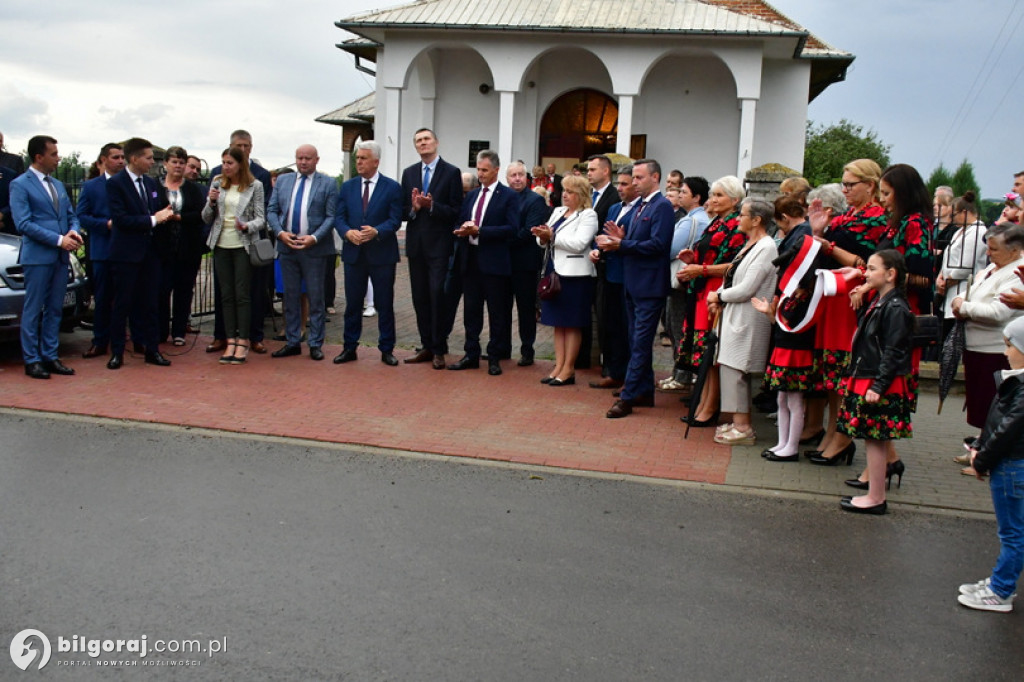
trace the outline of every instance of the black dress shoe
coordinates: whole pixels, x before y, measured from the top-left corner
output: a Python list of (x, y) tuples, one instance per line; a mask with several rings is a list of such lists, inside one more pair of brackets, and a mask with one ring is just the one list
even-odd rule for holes
[(502, 370), (500, 365), (500, 361), (496, 359), (489, 360), (488, 374), (492, 376), (502, 375)]
[(815, 434), (807, 438), (798, 440), (800, 445), (819, 445), (824, 438), (825, 434), (825, 430), (823, 429)]
[(799, 454), (795, 454), (790, 456), (780, 456), (773, 452), (765, 456), (765, 460), (776, 462), (799, 462)]
[(170, 366), (171, 362), (164, 357), (159, 351), (154, 351), (145, 354), (145, 363), (163, 367)]
[(58, 359), (55, 360), (42, 362), (43, 368), (50, 373), (59, 375), (70, 376), (75, 374), (75, 370), (66, 366)]
[(880, 504), (868, 507), (860, 507), (853, 504), (852, 499), (841, 499), (841, 508), (845, 511), (862, 514), (877, 515), (883, 515), (887, 513), (887, 502), (884, 501)]
[(391, 352), (381, 352), (381, 362), (389, 366), (396, 366), (400, 363)]
[(576, 383), (575, 378), (575, 373), (569, 377), (569, 378), (565, 380), (561, 380), (557, 378), (554, 379), (548, 383), (549, 386), (558, 387), (560, 386), (573, 385)]
[(25, 365), (25, 374), (30, 377), (36, 379), (50, 379), (50, 373), (46, 370), (41, 362), (33, 362)]
[(849, 479), (844, 481), (844, 484), (850, 487), (857, 489), (865, 490), (869, 489), (869, 481), (862, 481), (857, 478)]
[(479, 369), (479, 359), (475, 358), (471, 358), (468, 356), (464, 356), (455, 363), (448, 365), (447, 369), (453, 370)]
[(524, 352), (521, 357), (517, 364), (517, 365), (521, 367), (532, 366), (534, 363), (534, 354), (531, 350), (531, 352)]
[(298, 345), (285, 345), (285, 346), (271, 353), (271, 357), (277, 358), (301, 355), (301, 347)]
[(322, 361), (324, 358), (324, 353), (320, 347), (310, 347), (309, 352), (310, 358), (315, 361)]
[(831, 457), (825, 457), (820, 454), (808, 457), (809, 461), (813, 464), (823, 466), (834, 466), (844, 462), (848, 465), (852, 464), (856, 449), (855, 442), (851, 441), (846, 448)]
[(123, 354), (112, 354), (107, 364), (107, 368), (112, 370), (116, 370), (121, 368), (123, 364)]
[(93, 345), (86, 351), (82, 353), (82, 357), (86, 359), (106, 355), (107, 351), (106, 347), (101, 347)]
[(341, 364), (357, 360), (357, 353), (355, 349), (345, 349), (333, 359), (334, 364)]
[(540, 383), (545, 384), (551, 384), (555, 379), (555, 377), (547, 376), (541, 379), (540, 378)]

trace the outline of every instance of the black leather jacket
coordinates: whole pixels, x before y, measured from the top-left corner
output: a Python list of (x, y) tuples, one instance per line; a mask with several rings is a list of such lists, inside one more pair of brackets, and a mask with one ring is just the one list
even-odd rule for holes
[(997, 395), (990, 407), (981, 436), (975, 441), (974, 446), (978, 452), (974, 462), (974, 469), (980, 473), (987, 473), (1001, 461), (1024, 459), (1024, 374), (1017, 374), (1002, 381), (1001, 372), (996, 372), (995, 380), (1000, 382)]
[(853, 339), (851, 361), (846, 374), (858, 378), (875, 378), (870, 389), (883, 395), (897, 376), (908, 374), (911, 370), (911, 341), (915, 318), (905, 298), (896, 289), (881, 298), (876, 304), (863, 306), (858, 313), (858, 327)]

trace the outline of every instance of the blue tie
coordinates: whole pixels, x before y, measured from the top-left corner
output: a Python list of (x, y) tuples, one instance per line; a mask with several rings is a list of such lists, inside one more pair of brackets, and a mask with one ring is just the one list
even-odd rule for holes
[(596, 206), (598, 199), (599, 194), (597, 190), (593, 190), (592, 193), (592, 206)]
[(426, 165), (425, 164), (424, 169), (422, 185), (422, 192), (427, 193), (429, 186), (431, 175), (431, 171), (430, 166)]
[(307, 179), (305, 175), (302, 175), (295, 197), (292, 209), (291, 229), (294, 234), (299, 234), (301, 227), (301, 219), (305, 184)]

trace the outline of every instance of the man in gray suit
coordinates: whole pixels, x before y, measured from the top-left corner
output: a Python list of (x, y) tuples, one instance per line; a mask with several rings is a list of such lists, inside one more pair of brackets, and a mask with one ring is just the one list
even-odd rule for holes
[(273, 353), (272, 357), (285, 357), (301, 354), (301, 290), (304, 281), (309, 301), (309, 335), (308, 342), (311, 360), (323, 360), (326, 314), (324, 298), (324, 270), (334, 255), (333, 233), (337, 188), (335, 178), (315, 171), (319, 160), (317, 149), (307, 143), (296, 150), (296, 173), (279, 175), (267, 209), (267, 219), (277, 239), (277, 248), (284, 286), (284, 300), (286, 323), (286, 345)]

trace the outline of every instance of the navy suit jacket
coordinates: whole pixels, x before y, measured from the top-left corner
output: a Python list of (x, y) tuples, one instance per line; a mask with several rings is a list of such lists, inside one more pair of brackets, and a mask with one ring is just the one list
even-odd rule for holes
[[(493, 187), (493, 194), (481, 219), (478, 246), (471, 246), (468, 236), (458, 238), (456, 244), (456, 258), (463, 273), (468, 265), (469, 249), (478, 248), (478, 263), (481, 274), (509, 277), (512, 273), (510, 247), (519, 228), (520, 214), (518, 193), (497, 181)], [(463, 202), (459, 224), (472, 220), (476, 202), (482, 188), (477, 188), (468, 194)]]
[(64, 185), (54, 178), (53, 183), (58, 196), (59, 210), (54, 209), (52, 197), (33, 172), (25, 172), (10, 183), (10, 204), (17, 231), (22, 237), (18, 263), (25, 265), (46, 265), (69, 262), (69, 253), (58, 246), (58, 236), (66, 234), (71, 230), (79, 231), (80, 227)]
[(624, 238), (620, 243), (619, 252), (623, 257), (624, 275), (624, 285), (627, 293), (636, 298), (665, 298), (670, 292), (670, 260), (671, 242), (674, 231), (674, 211), (670, 201), (657, 192), (642, 211), (639, 204)]
[(103, 174), (84, 183), (80, 192), (77, 209), (79, 220), (88, 236), (88, 251), (90, 260), (103, 262), (109, 259), (111, 232), (108, 222), (111, 218), (106, 189), (107, 178)]
[(542, 265), (544, 250), (537, 245), (536, 239), (530, 231), (532, 227), (545, 224), (550, 214), (550, 209), (544, 199), (527, 187), (518, 193), (520, 208), (520, 222), (515, 238), (511, 246), (512, 272), (538, 272)]
[(0, 166), (0, 214), (3, 218), (3, 224), (2, 231), (11, 234), (17, 234), (13, 220), (9, 203), (9, 186), (18, 174), (15, 170), (8, 167)]
[[(335, 213), (335, 229), (343, 240), (342, 259), (346, 264), (355, 264), (363, 252), (369, 265), (384, 265), (397, 263), (400, 259), (397, 237), (397, 232), (401, 224), (402, 200), (400, 184), (380, 174), (365, 213), (362, 207), (362, 190), (364, 178), (357, 175), (344, 183), (339, 191)], [(344, 236), (351, 229), (358, 230), (364, 225), (370, 225), (379, 232), (375, 239), (360, 245), (351, 244)]]
[[(602, 257), (605, 263), (605, 279), (612, 283), (622, 284), (624, 281), (624, 272), (623, 257), (620, 252), (614, 251), (602, 252)], [(621, 202), (614, 204), (608, 212), (607, 220), (616, 221), (621, 213), (623, 206)], [(633, 217), (636, 211), (636, 206), (633, 206), (621, 221), (619, 221), (620, 226), (628, 231), (630, 225)], [(600, 227), (603, 231), (603, 222)]]
[(451, 254), (454, 241), (453, 230), (457, 228), (457, 222), (463, 198), (461, 171), (455, 166), (439, 158), (427, 189), (433, 200), (433, 205), (430, 210), (413, 213), (411, 199), (413, 188), (422, 191), (422, 162), (415, 163), (404, 170), (401, 183), (401, 190), (403, 199), (402, 216), (407, 219), (406, 232), (406, 254), (411, 257), (423, 257), (435, 259), (447, 259)]
[[(307, 182), (304, 191), (308, 193), (309, 198), (306, 209), (309, 234), (315, 237), (317, 243), (313, 246), (296, 252), (279, 240), (276, 247), (280, 254), (301, 253), (319, 257), (335, 255), (335, 250), (333, 238), (338, 189), (336, 179), (317, 171)], [(298, 173), (288, 173), (279, 176), (267, 208), (267, 221), (275, 236), (286, 230), (286, 222), (291, 206), (292, 196), (299, 177)]]
[(166, 230), (166, 225), (153, 226), (151, 217), (159, 210), (168, 205), (166, 192), (154, 178), (142, 175), (146, 195), (145, 202), (140, 195), (126, 168), (112, 177), (106, 184), (107, 196), (112, 222), (112, 230), (110, 243), (109, 260), (117, 262), (138, 263), (142, 262), (150, 248), (154, 248), (154, 234)]

